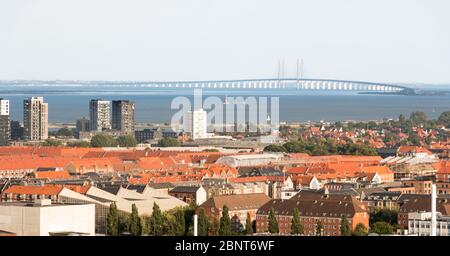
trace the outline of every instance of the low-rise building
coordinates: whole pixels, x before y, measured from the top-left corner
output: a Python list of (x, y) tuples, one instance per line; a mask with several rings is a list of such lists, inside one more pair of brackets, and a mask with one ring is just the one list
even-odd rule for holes
[(177, 186), (175, 187), (169, 191), (169, 195), (173, 196), (187, 203), (188, 204), (194, 203), (198, 205), (199, 205), (206, 201), (207, 199), (207, 193), (205, 189), (201, 186)]
[[(431, 236), (431, 220), (432, 212), (413, 212), (408, 214), (408, 234), (423, 236)], [(436, 236), (450, 236), (450, 216), (444, 216), (438, 212), (436, 220)]]
[(0, 203), (0, 230), (2, 230), (16, 234), (19, 236), (41, 236), (64, 235), (86, 235), (91, 236), (95, 235), (95, 208), (94, 204), (56, 204), (47, 199), (43, 199), (33, 202), (6, 202)]
[(208, 217), (213, 218), (219, 219), (222, 215), (222, 211), (225, 204), (229, 210), (229, 215), (233, 220), (233, 228), (236, 230), (242, 230), (245, 225), (248, 213), (252, 221), (255, 220), (257, 210), (271, 199), (268, 196), (262, 193), (256, 194), (248, 194), (232, 195), (216, 196), (209, 199), (198, 207), (196, 211), (197, 211), (197, 215), (200, 209), (203, 209)]

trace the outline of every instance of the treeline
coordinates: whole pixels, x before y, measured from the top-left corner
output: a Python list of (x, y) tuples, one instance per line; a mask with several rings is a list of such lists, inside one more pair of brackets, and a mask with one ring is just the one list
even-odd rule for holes
[[(93, 136), (90, 142), (86, 141), (68, 142), (66, 146), (73, 147), (118, 147), (116, 146), (125, 147), (135, 147), (138, 143), (134, 137), (130, 135), (126, 135), (120, 136), (116, 138), (110, 135), (104, 134), (98, 134)], [(53, 139), (47, 139), (43, 145), (46, 146), (62, 146), (63, 144), (61, 140)]]
[(348, 141), (344, 144), (337, 144), (335, 140), (329, 138), (325, 139), (315, 138), (311, 138), (307, 140), (296, 140), (287, 142), (282, 145), (270, 145), (265, 147), (263, 151), (272, 152), (301, 153), (306, 153), (314, 156), (339, 154), (340, 155), (366, 155), (373, 156), (377, 155), (377, 151), (373, 148), (366, 144), (359, 144)]
[[(104, 134), (97, 134), (92, 137), (91, 141), (82, 141), (68, 142), (67, 145), (69, 147), (116, 147), (118, 146), (123, 147), (135, 147), (138, 143), (134, 137), (130, 135), (126, 135), (120, 136), (116, 138), (110, 135)], [(175, 138), (165, 137), (158, 141), (158, 147), (177, 147), (182, 144)], [(45, 146), (51, 146), (55, 147), (62, 146), (63, 142), (57, 139), (48, 139), (42, 144)]]
[[(113, 236), (129, 234), (135, 236), (143, 235), (160, 236), (166, 235), (171, 236), (192, 236), (194, 233), (194, 225), (193, 220), (196, 206), (192, 205), (185, 207), (179, 207), (163, 213), (159, 207), (155, 202), (153, 206), (153, 211), (151, 216), (139, 216), (137, 208), (133, 203), (132, 208), (132, 213), (127, 217), (123, 214), (119, 214), (117, 207), (115, 203), (111, 203), (107, 218), (107, 235)], [(198, 216), (198, 236), (227, 236), (236, 235), (253, 234), (255, 224), (251, 222), (249, 214), (247, 216), (246, 229), (237, 229), (233, 226), (228, 213), (228, 206), (223, 206), (223, 214), (220, 220), (214, 219), (210, 219), (206, 214), (204, 209), (200, 209)]]

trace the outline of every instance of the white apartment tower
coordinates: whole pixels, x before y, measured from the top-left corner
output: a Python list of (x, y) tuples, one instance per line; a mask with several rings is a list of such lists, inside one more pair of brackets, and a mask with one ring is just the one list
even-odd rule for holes
[(202, 109), (197, 109), (199, 110), (190, 111), (186, 113), (184, 120), (184, 125), (185, 131), (191, 133), (191, 136), (194, 141), (196, 139), (207, 138), (207, 112)]
[(94, 99), (90, 101), (90, 130), (93, 131), (101, 131), (111, 129), (111, 120), (110, 113), (111, 105), (110, 101), (107, 101), (99, 99)]
[(31, 141), (35, 141), (46, 140), (48, 137), (48, 103), (44, 103), (43, 97), (31, 97), (24, 100), (24, 106), (23, 104), (24, 114), (24, 133), (25, 139)]

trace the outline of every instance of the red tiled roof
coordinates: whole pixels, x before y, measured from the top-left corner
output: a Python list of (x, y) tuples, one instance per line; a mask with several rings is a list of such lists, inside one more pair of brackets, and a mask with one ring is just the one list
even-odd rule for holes
[(38, 195), (58, 195), (64, 187), (60, 186), (49, 185), (39, 186), (24, 186), (14, 185), (4, 191), (3, 193), (8, 194), (17, 194)]

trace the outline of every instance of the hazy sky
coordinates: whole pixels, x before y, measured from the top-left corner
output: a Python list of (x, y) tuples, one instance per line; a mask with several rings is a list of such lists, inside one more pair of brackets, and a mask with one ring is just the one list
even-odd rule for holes
[(387, 82), (450, 83), (450, 0), (219, 0), (0, 0), (0, 79), (68, 79), (91, 80), (193, 80), (259, 78), (276, 77), (278, 59), (285, 59), (286, 76), (296, 77), (296, 58), (304, 58), (305, 78), (328, 78)]

